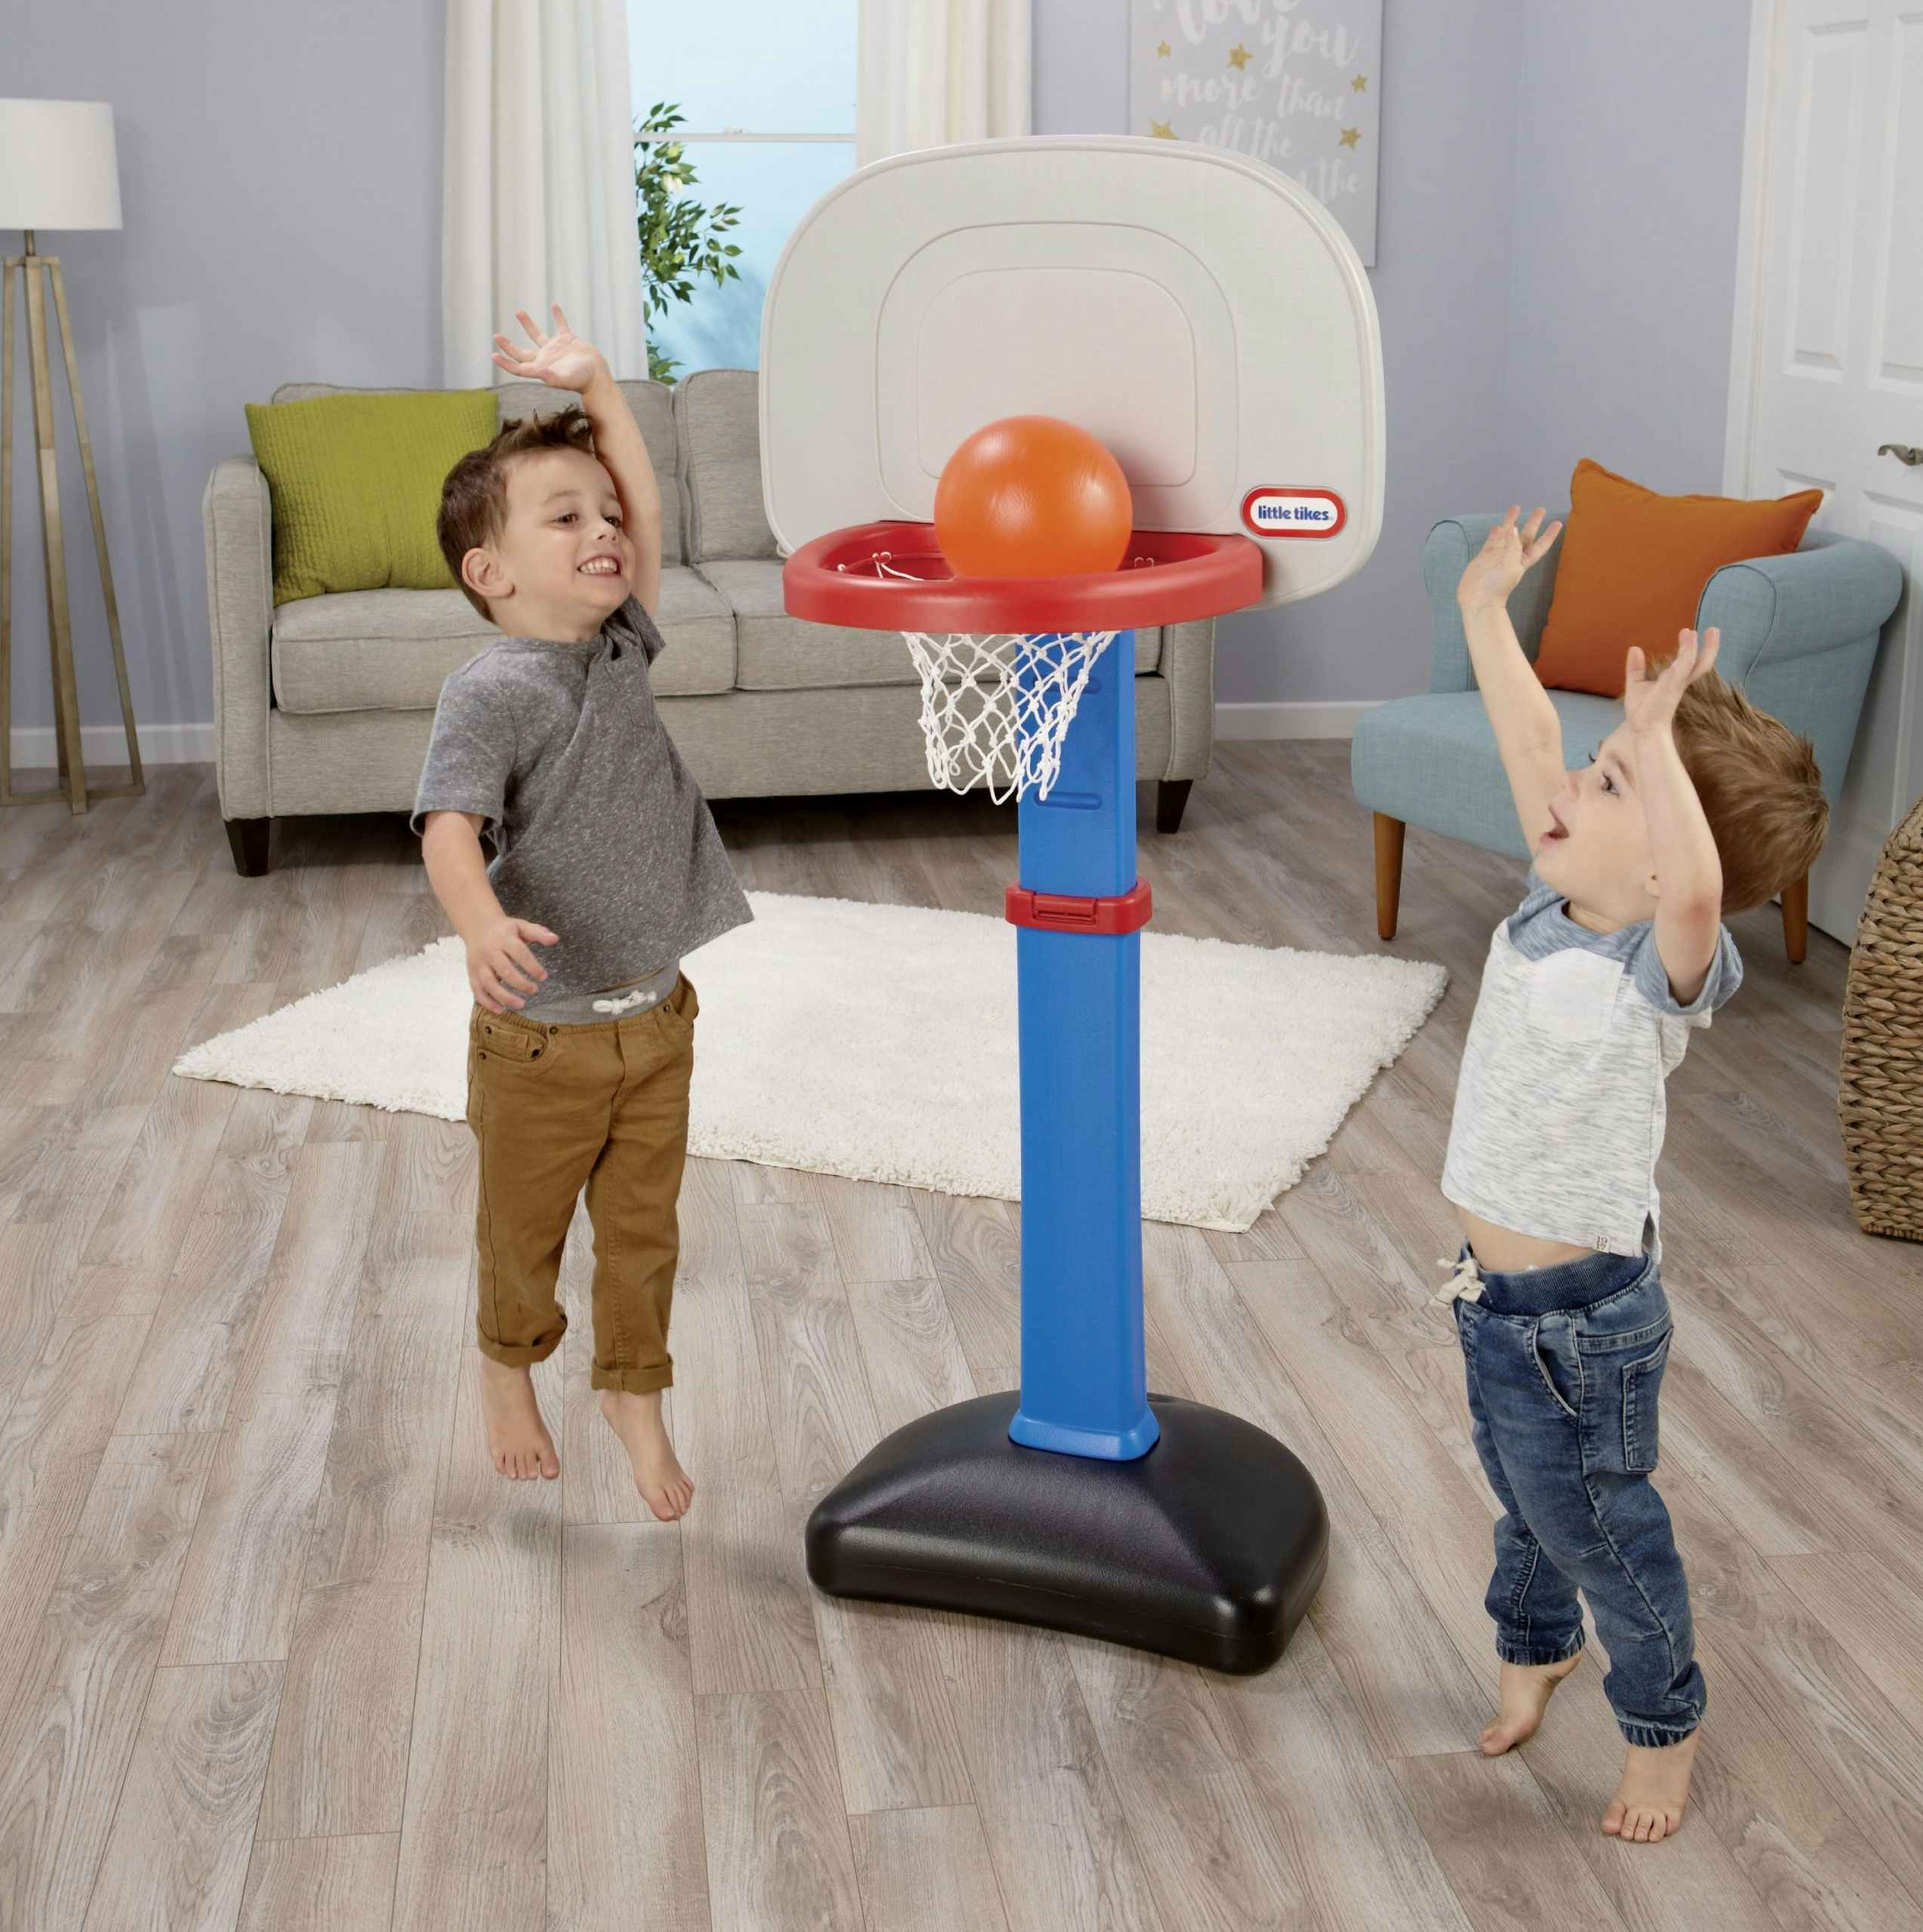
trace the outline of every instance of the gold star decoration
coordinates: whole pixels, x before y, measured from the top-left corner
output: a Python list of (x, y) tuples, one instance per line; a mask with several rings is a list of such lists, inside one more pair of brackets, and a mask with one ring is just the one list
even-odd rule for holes
[(1252, 55), (1245, 45), (1239, 44), (1228, 54), (1228, 63), (1238, 70), (1245, 70)]
[(1352, 149), (1355, 148), (1359, 140), (1360, 129), (1352, 128), (1342, 130), (1340, 138), (1340, 145)]
[(1170, 43), (1165, 39), (1158, 44), (1156, 51), (1159, 58), (1166, 59), (1171, 57), (1172, 51)]
[(1352, 80), (1352, 90), (1358, 93), (1365, 92), (1367, 88), (1367, 76), (1358, 74)]
[(1178, 138), (1174, 133), (1171, 122), (1151, 120), (1150, 133), (1152, 137), (1168, 140), (1174, 140)]

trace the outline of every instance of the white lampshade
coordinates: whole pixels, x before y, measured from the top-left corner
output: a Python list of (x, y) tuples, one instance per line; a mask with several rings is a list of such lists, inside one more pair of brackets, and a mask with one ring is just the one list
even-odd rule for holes
[(0, 99), (0, 229), (118, 229), (122, 226), (112, 108), (107, 103), (10, 98)]

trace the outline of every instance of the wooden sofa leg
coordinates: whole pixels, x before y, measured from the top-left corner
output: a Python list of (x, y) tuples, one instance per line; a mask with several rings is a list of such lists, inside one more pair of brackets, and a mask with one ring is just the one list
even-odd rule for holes
[(1385, 941), (1394, 939), (1397, 929), (1406, 823), (1378, 812), (1374, 817), (1378, 937)]
[(265, 817), (226, 820), (225, 823), (235, 869), (243, 877), (259, 877), (268, 872), (272, 819)]
[(1803, 964), (1807, 958), (1809, 881), (1808, 874), (1783, 888), (1781, 896), (1783, 930), (1788, 961), (1792, 965)]
[(1178, 832), (1192, 786), (1192, 780), (1158, 781), (1155, 820), (1158, 833), (1172, 834)]

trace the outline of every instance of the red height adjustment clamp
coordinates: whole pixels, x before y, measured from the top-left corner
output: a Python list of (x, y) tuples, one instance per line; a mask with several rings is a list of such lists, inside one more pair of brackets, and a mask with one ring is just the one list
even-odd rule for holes
[(1008, 921), (1018, 926), (1051, 931), (1118, 935), (1137, 931), (1149, 922), (1152, 911), (1151, 889), (1146, 879), (1138, 878), (1131, 891), (1119, 896), (1085, 897), (1035, 892), (1017, 885), (1007, 888), (1005, 910)]

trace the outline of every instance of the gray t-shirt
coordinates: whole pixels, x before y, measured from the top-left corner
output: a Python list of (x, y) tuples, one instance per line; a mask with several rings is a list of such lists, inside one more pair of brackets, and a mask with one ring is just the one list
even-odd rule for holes
[(531, 1014), (548, 1002), (629, 984), (752, 917), (704, 800), (664, 728), (653, 697), (647, 667), (665, 645), (645, 609), (631, 597), (611, 615), (598, 637), (580, 645), (503, 637), (445, 680), (411, 823), (418, 834), (429, 813), (442, 809), (479, 815), (495, 854), (488, 876), (506, 912), (555, 931), (559, 943), (531, 948), (548, 974), (523, 1011)]
[(1725, 928), (1701, 991), (1686, 1008), (1675, 999), (1648, 921), (1600, 934), (1569, 919), (1562, 894), (1543, 884), (1531, 867), (1522, 905), (1495, 929), (1463, 1061), (1441, 1185), (1446, 1198), (1483, 1219), (1517, 1232), (1629, 1256), (1660, 1250), (1656, 1165), (1666, 1132), (1666, 1079), (1684, 1057), (1691, 1029), (1703, 1027), (1741, 984), (1741, 959)]

